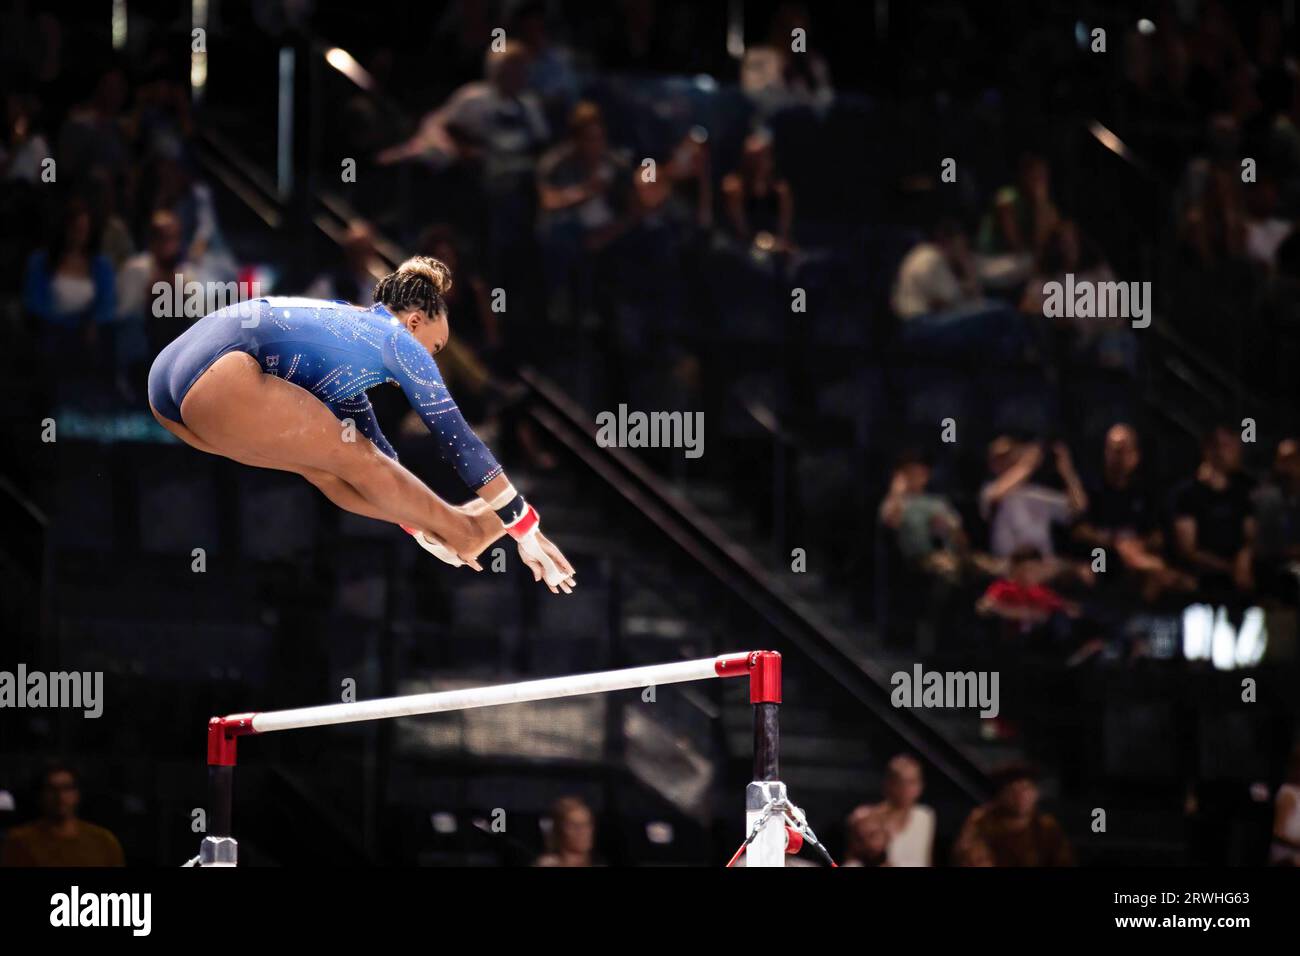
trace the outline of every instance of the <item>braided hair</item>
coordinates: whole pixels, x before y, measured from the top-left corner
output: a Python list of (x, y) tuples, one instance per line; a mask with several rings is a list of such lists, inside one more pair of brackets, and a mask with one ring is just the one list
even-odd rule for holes
[(445, 296), (452, 286), (451, 270), (439, 259), (423, 256), (415, 256), (404, 261), (396, 271), (379, 280), (374, 289), (373, 299), (395, 313), (418, 309), (423, 310), (431, 319), (443, 313), (446, 308)]

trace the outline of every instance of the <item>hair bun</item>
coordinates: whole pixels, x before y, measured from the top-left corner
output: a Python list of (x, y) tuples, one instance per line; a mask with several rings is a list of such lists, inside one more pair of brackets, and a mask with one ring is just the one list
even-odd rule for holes
[(452, 285), (452, 277), (450, 269), (440, 260), (425, 256), (414, 256), (405, 261), (398, 267), (397, 275), (406, 275), (411, 274), (420, 276), (430, 282), (439, 295), (446, 295)]

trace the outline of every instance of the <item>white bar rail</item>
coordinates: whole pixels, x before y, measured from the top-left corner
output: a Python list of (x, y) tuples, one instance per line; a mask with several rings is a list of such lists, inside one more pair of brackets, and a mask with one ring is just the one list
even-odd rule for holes
[[(781, 656), (773, 651), (751, 651), (686, 661), (488, 686), (276, 711), (244, 713), (212, 718), (208, 723), (209, 805), (209, 831), (200, 852), (201, 865), (235, 865), (236, 844), (231, 834), (233, 779), (239, 737), (280, 731), (554, 699), (714, 678), (749, 677), (750, 701), (754, 706), (754, 782), (779, 782), (777, 710), (781, 700)], [(766, 833), (751, 846), (749, 865), (783, 866), (783, 852), (776, 849), (784, 840), (784, 827), (780, 827), (781, 836)]]

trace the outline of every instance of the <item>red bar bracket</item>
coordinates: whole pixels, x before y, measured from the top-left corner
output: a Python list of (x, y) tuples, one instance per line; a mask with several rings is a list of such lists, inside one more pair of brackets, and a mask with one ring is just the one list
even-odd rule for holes
[(252, 725), (253, 713), (211, 718), (208, 725), (208, 741), (207, 746), (209, 766), (234, 766), (236, 762), (238, 737), (256, 733)]
[(748, 676), (750, 680), (750, 703), (781, 703), (781, 655), (774, 651), (754, 651), (747, 654), (724, 658), (716, 663), (715, 669), (719, 677), (731, 677)]

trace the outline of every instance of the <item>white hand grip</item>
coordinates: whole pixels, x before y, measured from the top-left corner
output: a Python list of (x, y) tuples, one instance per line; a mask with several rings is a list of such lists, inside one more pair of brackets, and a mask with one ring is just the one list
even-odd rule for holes
[(419, 531), (411, 533), (413, 537), (420, 546), (443, 562), (455, 567), (463, 566), (464, 562), (460, 559), (458, 555), (449, 548), (442, 542)]
[(556, 587), (568, 579), (569, 574), (561, 569), (545, 551), (538, 540), (539, 526), (535, 527), (516, 540), (522, 554), (541, 563), (543, 570), (543, 580), (550, 587)]

